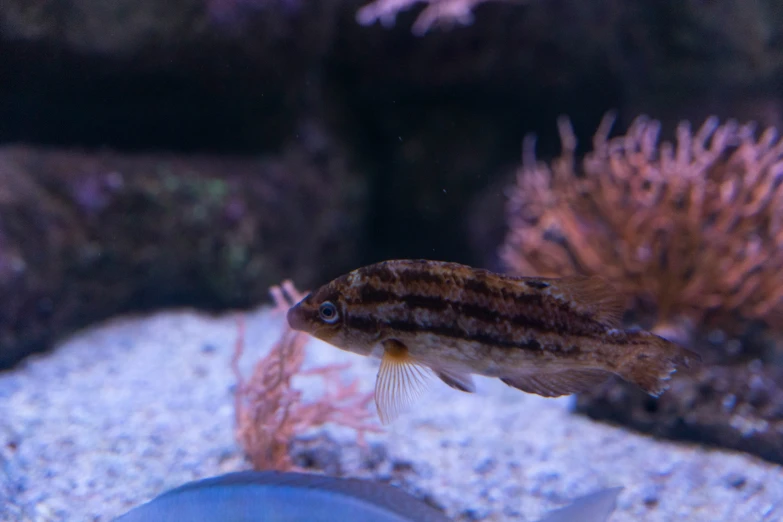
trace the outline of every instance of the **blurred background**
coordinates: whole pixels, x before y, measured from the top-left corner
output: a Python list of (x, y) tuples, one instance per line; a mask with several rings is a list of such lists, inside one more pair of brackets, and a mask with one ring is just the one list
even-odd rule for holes
[(580, 411), (664, 436), (687, 438), (742, 449), (783, 463), (783, 396), (776, 328), (783, 287), (783, 204), (778, 192), (783, 171), (783, 149), (775, 133), (783, 116), (783, 3), (775, 0), (428, 0), (316, 0), (4, 0), (0, 6), (0, 366), (6, 369), (77, 329), (118, 314), (187, 305), (209, 311), (246, 308), (268, 300), (268, 287), (288, 277), (308, 289), (357, 266), (389, 258), (424, 257), (525, 274), (600, 273), (629, 293), (628, 321), (670, 336), (703, 354), (706, 367), (674, 383), (673, 392), (656, 401), (615, 382), (578, 402)]

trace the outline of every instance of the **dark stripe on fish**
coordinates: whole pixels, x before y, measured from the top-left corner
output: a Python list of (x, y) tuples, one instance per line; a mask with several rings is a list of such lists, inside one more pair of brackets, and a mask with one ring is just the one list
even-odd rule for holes
[[(422, 325), (414, 322), (396, 321), (384, 323), (384, 326), (397, 331), (409, 333), (425, 332), (440, 336), (464, 341), (475, 342), (491, 346), (506, 348), (528, 349), (537, 351), (541, 351), (541, 345), (538, 341), (534, 339), (522, 342), (515, 342), (511, 340), (493, 336), (486, 332), (478, 332), (471, 334), (466, 334), (462, 329), (454, 327), (441, 325)], [(551, 349), (555, 350), (559, 350), (560, 346), (552, 346)]]
[[(531, 314), (548, 309), (552, 312), (538, 322), (539, 326), (529, 325), (550, 333), (569, 333), (575, 335), (589, 335), (604, 332), (604, 325), (598, 326), (593, 316), (574, 309), (570, 302), (540, 293), (528, 293), (492, 283), (493, 273), (480, 269), (473, 269), (467, 274), (464, 266), (447, 263), (437, 263), (434, 271), (432, 262), (415, 260), (401, 266), (396, 263), (382, 263), (363, 268), (356, 272), (364, 282), (358, 290), (345, 296), (350, 304), (393, 302), (408, 298), (409, 293), (400, 293), (394, 290), (413, 288), (440, 299), (444, 288), (456, 288), (466, 295), (459, 302), (464, 303), (477, 301), (495, 303), (512, 307), (528, 306), (532, 309), (522, 314), (532, 321)], [(527, 287), (540, 291), (550, 287), (550, 283), (536, 279), (518, 278)], [(496, 313), (517, 323), (514, 315), (492, 309)], [(439, 305), (432, 303), (421, 308), (434, 309)], [(385, 283), (376, 287), (377, 282)]]
[[(349, 306), (385, 303), (394, 304), (401, 303), (412, 309), (423, 309), (435, 312), (441, 312), (449, 309), (458, 315), (482, 321), (491, 325), (497, 324), (498, 320), (510, 323), (514, 326), (545, 333), (551, 333), (577, 335), (592, 335), (605, 332), (604, 326), (585, 318), (581, 321), (574, 321), (575, 314), (571, 312), (570, 321), (563, 321), (567, 316), (556, 314), (549, 318), (543, 318), (529, 314), (517, 314), (511, 315), (498, 310), (476, 304), (472, 300), (456, 301), (447, 299), (434, 295), (408, 294), (399, 294), (365, 285), (360, 291), (358, 299), (346, 301)], [(521, 294), (514, 300), (514, 307), (530, 306), (542, 308), (542, 296), (534, 294)], [(550, 300), (558, 306), (555, 301)]]
[[(422, 283), (439, 286), (447, 285), (449, 280), (456, 280), (461, 282), (464, 287), (471, 285), (476, 293), (480, 293), (488, 296), (497, 294), (497, 292), (475, 278), (483, 276), (483, 271), (476, 269), (470, 278), (450, 277), (455, 275), (447, 272), (434, 272), (428, 262), (420, 261), (411, 261), (406, 266), (402, 267), (392, 263), (381, 263), (362, 268), (357, 271), (362, 278), (372, 279), (376, 278), (383, 283), (392, 284), (400, 284), (406, 287), (416, 283)], [(447, 262), (442, 266), (449, 266)], [(454, 266), (460, 268), (459, 264)]]
[(537, 339), (533, 338), (519, 342), (515, 341), (508, 335), (492, 335), (492, 327), (479, 328), (477, 332), (467, 332), (462, 328), (452, 324), (426, 324), (400, 320), (382, 321), (371, 316), (361, 316), (353, 315), (346, 318), (346, 326), (356, 330), (371, 334), (377, 333), (381, 331), (393, 337), (393, 331), (408, 333), (414, 333), (423, 332), (458, 340), (481, 343), (490, 346), (505, 348), (524, 349), (536, 352), (547, 351), (562, 351), (574, 356), (582, 351), (575, 345), (569, 346), (569, 350), (564, 350), (562, 346), (555, 344), (543, 346)]

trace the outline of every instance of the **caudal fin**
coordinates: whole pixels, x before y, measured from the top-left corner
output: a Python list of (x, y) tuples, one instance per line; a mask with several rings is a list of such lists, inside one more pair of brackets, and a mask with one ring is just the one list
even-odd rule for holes
[(663, 338), (648, 332), (640, 331), (629, 334), (633, 340), (632, 348), (623, 363), (619, 372), (624, 379), (637, 385), (651, 395), (657, 397), (668, 388), (671, 376), (679, 367), (690, 367), (691, 363), (700, 361), (701, 357), (697, 354)]

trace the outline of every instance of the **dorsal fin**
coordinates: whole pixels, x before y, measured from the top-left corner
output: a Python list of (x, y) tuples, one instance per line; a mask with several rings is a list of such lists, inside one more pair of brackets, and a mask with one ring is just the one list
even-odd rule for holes
[(622, 317), (626, 307), (626, 297), (602, 277), (577, 275), (558, 278), (539, 278), (527, 277), (519, 278), (519, 282), (527, 287), (527, 291), (537, 291), (560, 300), (567, 301), (572, 309), (589, 317), (609, 327), (615, 328), (621, 325)]
[(561, 279), (561, 283), (567, 285), (570, 290), (575, 308), (590, 314), (596, 320), (611, 327), (620, 327), (626, 306), (626, 297), (605, 279), (595, 276), (570, 276)]

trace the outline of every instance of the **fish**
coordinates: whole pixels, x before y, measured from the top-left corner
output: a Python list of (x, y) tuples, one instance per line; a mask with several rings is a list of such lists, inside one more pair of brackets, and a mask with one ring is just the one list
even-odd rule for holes
[[(293, 472), (267, 471), (242, 471), (194, 481), (170, 490), (116, 518), (114, 522), (262, 522), (332, 522), (336, 520), (344, 522), (450, 522), (449, 518), (439, 510), (393, 486), (368, 480)], [(606, 522), (615, 508), (615, 500), (622, 486), (602, 490), (576, 499), (570, 504), (547, 514), (540, 522)]]
[(622, 329), (625, 298), (609, 282), (597, 276), (572, 276), (557, 278), (511, 276), (446, 261), (397, 259), (373, 264), (340, 276), (306, 296), (286, 312), (290, 328), (304, 332), (345, 351), (381, 359), (375, 386), (376, 409), (383, 425), (391, 423), (423, 393), (432, 374), (457, 391), (475, 393), (474, 375), (497, 378), (510, 387), (545, 397), (555, 397), (591, 390), (615, 374), (656, 397), (663, 393), (673, 372), (700, 359), (697, 354), (648, 331)]
[(294, 472), (264, 471), (236, 472), (192, 482), (171, 490), (115, 519), (116, 522), (332, 522), (337, 520), (347, 522), (371, 521), (384, 522), (449, 522), (449, 518), (437, 509), (393, 486), (370, 481)]

